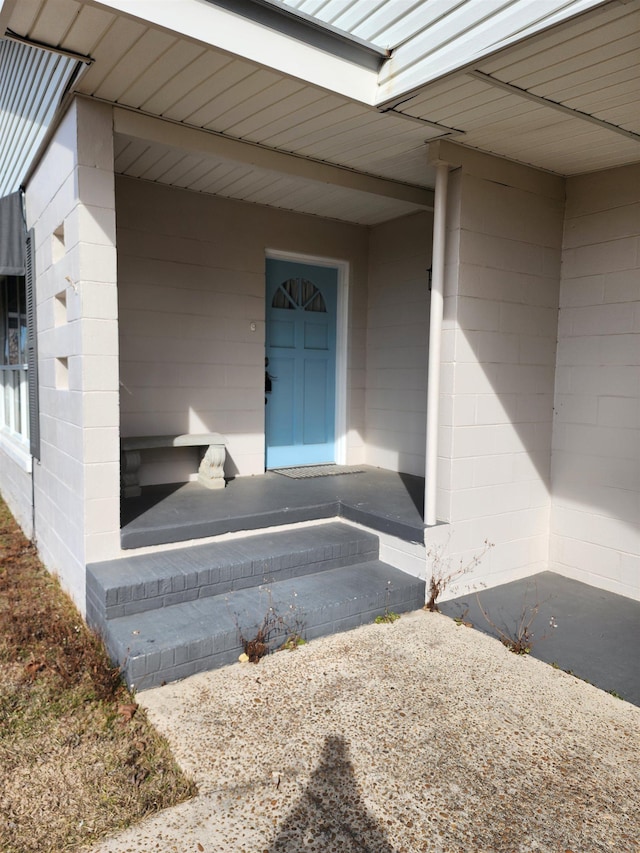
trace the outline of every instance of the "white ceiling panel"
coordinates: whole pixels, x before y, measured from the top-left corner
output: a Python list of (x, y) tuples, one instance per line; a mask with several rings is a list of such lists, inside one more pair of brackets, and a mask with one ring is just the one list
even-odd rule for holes
[(632, 93), (638, 94), (638, 79), (640, 75), (640, 66), (634, 65), (604, 76), (583, 76), (580, 82), (573, 85), (567, 89), (556, 89), (546, 96), (558, 102), (567, 104), (579, 110), (577, 103), (581, 101), (586, 104), (596, 105), (609, 103), (612, 96), (628, 95)]
[[(640, 133), (640, 1), (631, 0), (627, 3), (610, 5), (502, 52), (497, 56), (475, 66), (487, 79), (460, 74), (432, 84), (398, 107), (398, 111), (462, 129), (465, 133), (459, 142), (563, 174), (571, 174), (640, 160), (640, 140), (625, 138), (620, 129)], [(502, 82), (513, 88), (499, 88)]]
[(80, 9), (73, 23), (64, 38), (64, 44), (67, 50), (92, 56), (95, 48), (115, 19), (114, 15), (90, 5), (83, 4)]
[(613, 166), (638, 161), (638, 144), (623, 138), (612, 141), (611, 136), (607, 131), (587, 124), (587, 131), (579, 121), (570, 120), (557, 122), (546, 130), (531, 130), (528, 134), (514, 131), (491, 135), (487, 133), (470, 135), (469, 145), (521, 162), (530, 164), (566, 175), (578, 174), (597, 169), (604, 158)]
[(206, 52), (203, 47), (180, 40), (174, 40), (170, 46), (155, 59), (146, 65), (136, 79), (127, 81), (127, 85), (119, 95), (120, 102), (139, 108), (160, 92), (181, 72)]
[(505, 75), (511, 80), (523, 79), (523, 75), (533, 73), (562, 64), (574, 57), (585, 56), (589, 51), (608, 45), (638, 30), (637, 4), (633, 3), (608, 5), (605, 10), (596, 10), (593, 14), (584, 16), (556, 30), (552, 30), (482, 62), (482, 67), (486, 72), (501, 77)]
[[(257, 91), (252, 95), (238, 100), (232, 104), (228, 110), (216, 114), (211, 123), (212, 127), (221, 131), (240, 138), (243, 136), (232, 129), (252, 119), (258, 112), (264, 118), (283, 101), (299, 92), (303, 85), (296, 81), (284, 79), (277, 79), (272, 85)], [(203, 127), (209, 127), (209, 124), (204, 124)], [(263, 77), (261, 84), (265, 83)]]
[[(13, 31), (21, 35), (29, 35), (37, 19), (39, 12), (44, 4), (44, 0), (20, 0), (15, 6), (12, 12), (10, 20), (10, 26)], [(69, 0), (68, 6), (73, 6), (73, 0)], [(62, 12), (64, 15), (64, 8)]]
[(209, 180), (213, 170), (210, 160), (195, 156), (184, 157), (182, 162), (168, 164), (165, 158), (162, 162), (162, 170), (157, 178), (152, 177), (154, 166), (139, 176), (145, 180), (158, 180), (162, 182), (168, 182), (168, 176), (172, 176), (172, 183), (177, 186), (188, 188), (200, 182)]
[(136, 161), (150, 149), (150, 145), (146, 141), (138, 140), (130, 140), (125, 143), (121, 142), (116, 144), (114, 148), (115, 160), (114, 166), (117, 173), (128, 174), (128, 170), (135, 165)]
[[(640, 56), (640, 39), (634, 35), (635, 46), (632, 51), (618, 52), (619, 44), (614, 47), (616, 52), (612, 56), (612, 46), (591, 52), (585, 56), (564, 63), (549, 70), (544, 74), (540, 72), (534, 75), (526, 75), (519, 80), (508, 79), (506, 81), (539, 95), (557, 100), (570, 96), (571, 90), (586, 84), (591, 84), (596, 91), (603, 79), (622, 72), (628, 75), (636, 73)], [(499, 79), (506, 79), (501, 76), (495, 75)]]
[(259, 69), (254, 71), (234, 84), (225, 87), (224, 91), (209, 101), (199, 110), (183, 119), (188, 123), (201, 127), (223, 131), (229, 126), (263, 108), (264, 104), (281, 98), (281, 90), (277, 87), (286, 86), (291, 93), (291, 82), (272, 72)]
[(92, 51), (91, 56), (95, 61), (84, 76), (79, 90), (90, 94), (95, 95), (103, 81), (107, 78), (112, 71), (122, 64), (124, 57), (128, 51), (145, 32), (147, 28), (141, 24), (123, 19), (114, 17), (113, 21)]
[(557, 113), (548, 111), (541, 107), (511, 95), (501, 94), (500, 98), (488, 98), (473, 107), (455, 114), (454, 119), (464, 121), (466, 129), (464, 142), (468, 142), (470, 135), (484, 129), (489, 133), (504, 132), (511, 128), (522, 126), (524, 132), (528, 132), (529, 127), (548, 126), (554, 124), (562, 118)]
[(134, 39), (134, 30), (129, 35), (131, 46), (121, 59), (110, 71), (93, 93), (96, 97), (110, 101), (119, 101), (124, 93), (145, 71), (148, 66), (158, 62), (159, 57), (166, 53), (177, 41), (174, 37), (166, 33), (154, 30), (147, 29), (140, 34), (139, 38)]
[(360, 105), (346, 102), (336, 105), (330, 110), (323, 109), (302, 123), (293, 123), (286, 130), (265, 140), (265, 144), (272, 147), (293, 151), (298, 151), (306, 144), (311, 144), (320, 138), (324, 139), (340, 132), (345, 127), (347, 122), (356, 121), (361, 121), (367, 124), (372, 114)]
[[(182, 99), (188, 97), (199, 86), (207, 87), (217, 72), (233, 61), (228, 56), (212, 51), (206, 51), (189, 62), (184, 68), (168, 78), (164, 72), (158, 75), (163, 82), (154, 93), (140, 103), (134, 98), (131, 102), (125, 101), (128, 105), (139, 108), (146, 112), (164, 116), (179, 104)], [(195, 101), (196, 106), (202, 103), (202, 98)], [(193, 110), (192, 105), (184, 108)]]
[(267, 105), (260, 108), (228, 128), (226, 132), (237, 138), (248, 138), (258, 142), (262, 141), (270, 135), (285, 127), (289, 126), (292, 122), (301, 120), (304, 110), (314, 109), (312, 105), (327, 97), (323, 92), (307, 87), (301, 87), (293, 93), (272, 101)]
[(159, 157), (154, 157), (154, 160), (140, 176), (145, 180), (158, 181), (162, 179), (166, 174), (170, 170), (176, 167), (184, 158), (184, 152), (174, 149), (168, 149), (165, 154)]
[(204, 113), (205, 120), (210, 120), (215, 112), (207, 108), (215, 96), (224, 97), (229, 90), (235, 87), (242, 81), (249, 80), (253, 74), (261, 74), (260, 70), (241, 60), (233, 60), (226, 62), (222, 62), (212, 75), (201, 81), (191, 81), (191, 86), (171, 107), (163, 111), (163, 116), (179, 121), (186, 121), (198, 127), (198, 117)]
[(474, 79), (464, 76), (456, 76), (433, 85), (396, 109), (404, 113), (427, 119), (432, 115), (444, 115), (451, 107), (451, 114), (455, 114), (455, 105), (465, 102), (473, 104), (478, 96), (483, 95), (483, 101), (487, 93), (486, 85)]
[[(638, 142), (538, 102), (463, 72), (446, 74), (476, 56), (475, 68), (503, 82), (640, 134), (640, 0), (599, 6), (599, 0), (285, 0), (289, 7), (380, 46), (395, 45), (395, 55), (383, 73), (389, 95), (408, 80), (433, 80), (387, 113), (262, 65), (167, 31), (79, 0), (19, 0), (10, 23), (24, 35), (55, 43), (96, 60), (76, 85), (82, 94), (279, 151), (416, 186), (433, 186), (434, 172), (426, 163), (426, 142), (444, 134), (425, 122), (435, 122), (464, 131), (458, 142), (566, 175), (640, 160)], [(141, 140), (118, 138), (116, 165), (121, 174), (264, 203), (360, 222), (377, 221), (417, 209), (410, 204), (339, 186), (333, 187), (245, 164), (231, 163)], [(557, 22), (561, 25), (542, 33), (539, 29)], [(585, 9), (589, 14), (567, 20)]]
[(226, 162), (203, 154), (191, 154), (162, 145), (116, 135), (115, 167), (118, 174), (160, 182), (165, 184), (278, 207), (289, 210), (365, 224), (374, 224), (421, 209), (416, 205), (407, 202), (381, 197), (362, 191), (333, 186), (323, 182), (291, 177), (250, 165)]
[(320, 127), (328, 117), (337, 109), (346, 105), (344, 100), (334, 95), (325, 95), (316, 98), (317, 91), (307, 89), (309, 96), (309, 102), (292, 113), (288, 112), (281, 118), (274, 120), (269, 116), (265, 116), (265, 123), (246, 137), (256, 142), (275, 147), (279, 146), (278, 140), (292, 128), (303, 128), (309, 122), (320, 120)]
[(384, 174), (394, 180), (413, 184), (413, 177), (417, 174), (424, 176), (423, 182), (425, 186), (431, 187), (435, 185), (435, 168), (427, 164), (428, 146), (421, 142), (408, 152), (405, 145), (399, 145), (394, 149), (393, 147), (361, 157), (354, 157), (350, 165), (354, 168), (375, 174)]
[(71, 28), (81, 9), (81, 4), (72, 0), (67, 0), (62, 6), (58, 7), (47, 5), (43, 7), (30, 29), (30, 38), (43, 43), (56, 45), (61, 43), (66, 34)]
[[(414, 132), (412, 137), (405, 131), (400, 131), (396, 128), (390, 134), (385, 134), (383, 130), (372, 127), (368, 134), (363, 135), (358, 127), (352, 130), (325, 140), (315, 145), (310, 145), (304, 148), (304, 154), (315, 159), (336, 162), (356, 168), (355, 164), (366, 160), (389, 156), (395, 151), (395, 156), (401, 156), (411, 147), (410, 140), (426, 149), (424, 135), (419, 128)], [(420, 183), (425, 184), (425, 175), (420, 175)]]

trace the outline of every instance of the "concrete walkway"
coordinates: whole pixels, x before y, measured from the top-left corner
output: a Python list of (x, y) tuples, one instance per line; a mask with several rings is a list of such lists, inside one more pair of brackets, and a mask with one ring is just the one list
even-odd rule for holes
[(437, 614), (417, 610), (392, 624), (370, 625), (345, 634), (320, 639), (296, 651), (275, 654), (256, 665), (239, 664), (138, 695), (154, 724), (166, 735), (181, 766), (196, 780), (201, 793), (193, 800), (158, 815), (93, 849), (95, 853), (140, 853), (148, 851), (262, 853), (318, 851), (368, 851), (372, 853), (557, 851), (579, 853), (640, 851), (640, 709), (529, 656), (517, 658), (494, 639)]

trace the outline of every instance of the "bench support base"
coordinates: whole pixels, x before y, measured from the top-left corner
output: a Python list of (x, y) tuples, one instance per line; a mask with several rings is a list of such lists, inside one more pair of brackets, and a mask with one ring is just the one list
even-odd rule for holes
[(207, 449), (200, 465), (198, 473), (198, 482), (210, 489), (223, 489), (225, 486), (224, 473), (224, 466), (226, 455), (226, 450), (224, 445), (210, 445)]
[(136, 497), (140, 496), (141, 492), (141, 488), (139, 484), (139, 472), (141, 461), (141, 456), (140, 451), (134, 450), (128, 450), (121, 453), (121, 479), (122, 493), (125, 498)]
[[(212, 444), (208, 446), (199, 468), (197, 481), (209, 489), (225, 489), (224, 470), (224, 465), (226, 457), (226, 448), (224, 444)], [(140, 449), (124, 449), (121, 454), (121, 480), (122, 494), (124, 498), (138, 497), (142, 494), (139, 479), (141, 459)], [(154, 447), (169, 446), (165, 443), (154, 444), (152, 437), (148, 441), (148, 447)], [(189, 442), (183, 441), (176, 446), (189, 446)]]

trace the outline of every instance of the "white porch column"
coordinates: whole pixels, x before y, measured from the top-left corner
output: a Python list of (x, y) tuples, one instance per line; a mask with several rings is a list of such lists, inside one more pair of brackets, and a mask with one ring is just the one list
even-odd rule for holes
[(432, 271), (430, 314), (430, 334), (429, 338), (426, 437), (425, 512), (425, 523), (433, 526), (436, 522), (436, 500), (438, 444), (441, 341), (443, 317), (445, 240), (447, 193), (449, 165), (439, 161), (436, 167), (435, 203), (434, 210)]

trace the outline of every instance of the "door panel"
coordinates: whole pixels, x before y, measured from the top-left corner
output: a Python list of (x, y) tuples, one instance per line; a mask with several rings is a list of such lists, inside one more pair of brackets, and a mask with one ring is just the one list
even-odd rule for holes
[(327, 421), (328, 414), (325, 407), (328, 381), (326, 361), (305, 360), (304, 367), (303, 431), (303, 441), (304, 445), (321, 444), (327, 440), (327, 436), (330, 430)]
[(267, 383), (265, 428), (266, 432), (266, 468), (335, 461), (336, 314), (337, 308), (337, 270), (333, 268), (267, 259), (266, 347), (267, 369), (270, 379)]

